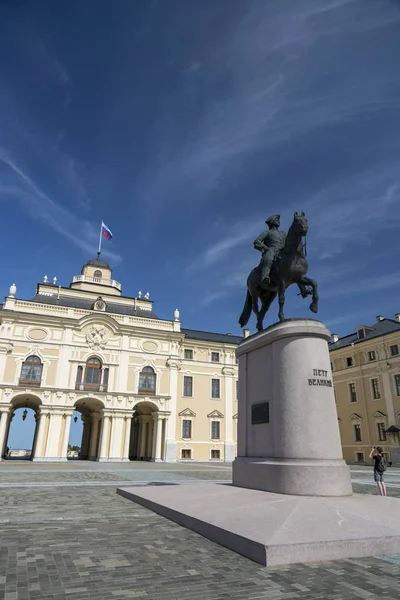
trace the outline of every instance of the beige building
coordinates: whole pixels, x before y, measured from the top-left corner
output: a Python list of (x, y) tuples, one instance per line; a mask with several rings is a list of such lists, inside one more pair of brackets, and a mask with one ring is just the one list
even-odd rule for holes
[(147, 460), (172, 462), (181, 460), (200, 461), (232, 461), (235, 455), (237, 408), (236, 397), (238, 370), (234, 351), (241, 338), (233, 336), (182, 329), (177, 309), (171, 320), (160, 319), (153, 313), (153, 303), (147, 295), (134, 298), (122, 296), (120, 283), (114, 280), (110, 266), (98, 257), (84, 265), (80, 275), (74, 277), (69, 287), (59, 286), (55, 280), (51, 283), (45, 277), (31, 300), (17, 299), (15, 284), (11, 287), (0, 312), (0, 456), (4, 456), (11, 422), (15, 409), (23, 407), (35, 410), (36, 425), (31, 458), (38, 461), (67, 461), (71, 418), (74, 411), (81, 412), (83, 423), (81, 458), (101, 461)]
[(370, 462), (369, 455), (372, 446), (381, 446), (388, 460), (395, 465), (400, 465), (399, 437), (400, 427), (400, 315), (395, 315), (395, 319), (387, 319), (380, 315), (372, 326), (360, 325), (353, 334), (339, 339), (333, 333), (330, 348), (335, 392), (344, 458), (348, 463), (359, 463)]

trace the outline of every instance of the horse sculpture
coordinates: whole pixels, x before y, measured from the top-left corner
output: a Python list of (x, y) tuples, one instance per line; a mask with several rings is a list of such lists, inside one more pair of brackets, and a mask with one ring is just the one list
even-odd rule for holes
[[(239, 319), (240, 326), (245, 327), (253, 310), (257, 318), (257, 330), (261, 331), (263, 327), (263, 321), (266, 314), (277, 295), (279, 300), (279, 317), (280, 321), (284, 320), (285, 290), (294, 283), (298, 285), (300, 291), (300, 295), (304, 298), (312, 294), (312, 301), (309, 309), (314, 313), (318, 313), (318, 289), (316, 281), (306, 276), (308, 269), (308, 264), (306, 258), (302, 238), (308, 233), (308, 223), (304, 211), (300, 216), (296, 211), (294, 218), (287, 235), (284, 248), (280, 251), (272, 267), (271, 272), (270, 283), (261, 284), (261, 266), (256, 267), (252, 270), (247, 280), (247, 295), (243, 311)], [(259, 298), (262, 302), (259, 310)]]

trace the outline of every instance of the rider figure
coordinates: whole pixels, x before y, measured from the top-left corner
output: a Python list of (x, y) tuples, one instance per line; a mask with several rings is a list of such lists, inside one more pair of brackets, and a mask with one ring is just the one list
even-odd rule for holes
[(279, 230), (280, 222), (280, 215), (273, 215), (266, 220), (269, 230), (264, 232), (258, 236), (254, 242), (254, 248), (262, 252), (261, 264), (262, 268), (261, 275), (261, 284), (268, 284), (270, 281), (270, 272), (274, 261), (280, 250), (285, 246), (286, 234)]

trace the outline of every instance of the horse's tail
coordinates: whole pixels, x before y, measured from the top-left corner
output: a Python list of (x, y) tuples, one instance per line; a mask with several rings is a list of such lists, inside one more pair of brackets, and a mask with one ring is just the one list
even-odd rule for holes
[(251, 295), (249, 291), (247, 291), (247, 294), (244, 307), (240, 317), (239, 319), (239, 323), (242, 328), (247, 324), (251, 315), (252, 307), (252, 299)]

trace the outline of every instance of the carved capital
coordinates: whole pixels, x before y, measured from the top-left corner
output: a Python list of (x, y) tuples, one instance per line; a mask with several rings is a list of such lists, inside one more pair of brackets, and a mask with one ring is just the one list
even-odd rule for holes
[(180, 370), (181, 368), (181, 362), (180, 360), (175, 358), (169, 357), (166, 362), (166, 366), (170, 368)]

